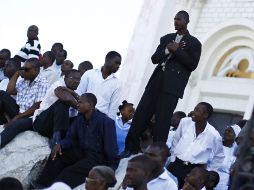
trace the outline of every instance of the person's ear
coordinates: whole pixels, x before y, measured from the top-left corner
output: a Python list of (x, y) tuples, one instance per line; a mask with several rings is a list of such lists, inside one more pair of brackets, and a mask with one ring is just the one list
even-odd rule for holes
[(102, 190), (107, 189), (107, 185), (105, 181), (101, 181), (100, 184), (100, 190)]

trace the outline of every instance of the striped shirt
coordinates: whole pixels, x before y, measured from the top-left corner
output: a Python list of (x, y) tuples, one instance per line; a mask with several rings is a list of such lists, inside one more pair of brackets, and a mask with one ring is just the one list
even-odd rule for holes
[(39, 74), (35, 79), (35, 80), (30, 83), (30, 81), (22, 79), (18, 82), (17, 81), (16, 87), (17, 93), (16, 102), (19, 106), (20, 107), (20, 111), (18, 112), (22, 113), (28, 110), (34, 103), (41, 102), (46, 93), (48, 88), (49, 88), (49, 84), (48, 81)]
[(23, 63), (28, 59), (31, 58), (35, 58), (39, 59), (41, 48), (40, 44), (38, 39), (34, 39), (36, 40), (28, 40), (25, 45), (26, 46), (22, 47), (20, 51), (16, 54), (14, 58), (18, 59), (19, 60)]

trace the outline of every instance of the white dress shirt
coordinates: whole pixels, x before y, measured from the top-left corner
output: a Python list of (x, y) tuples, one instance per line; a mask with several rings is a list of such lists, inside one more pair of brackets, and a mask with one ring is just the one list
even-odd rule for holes
[(230, 170), (231, 166), (232, 166), (236, 159), (235, 155), (234, 157), (234, 152), (237, 145), (234, 143), (232, 147), (229, 147), (223, 146), (225, 157), (224, 161), (223, 162), (219, 168), (218, 171), (219, 177), (220, 175), (220, 180), (218, 185), (216, 186), (215, 190), (221, 190), (228, 189), (229, 182)]
[(97, 99), (97, 103), (96, 108), (102, 112), (108, 115), (111, 119), (115, 120), (116, 115), (120, 101), (120, 97), (121, 85), (119, 79), (113, 74), (112, 74), (105, 79), (103, 78), (102, 73), (100, 69), (91, 69), (93, 70), (86, 71), (83, 75), (81, 79), (81, 81), (77, 90), (77, 93), (80, 95), (87, 92), (89, 93), (93, 93), (96, 97)]
[(50, 85), (51, 85), (57, 81), (59, 80), (60, 76), (61, 73), (59, 71), (56, 66), (52, 64), (53, 65), (45, 69), (44, 70), (42, 67), (40, 72), (43, 77), (46, 78)]
[(9, 81), (9, 80), (10, 79), (7, 78), (3, 79), (0, 83), (0, 90), (5, 91), (6, 91)]
[[(164, 170), (164, 171), (161, 175), (156, 178), (152, 180), (147, 183), (147, 189), (150, 190), (178, 190), (177, 184), (174, 182), (168, 174), (166, 170)], [(133, 190), (133, 188), (127, 187), (126, 190)]]
[(171, 148), (173, 140), (173, 137), (176, 131), (172, 130), (170, 130), (168, 134), (168, 138), (166, 143), (169, 149), (170, 148)]
[(48, 89), (46, 94), (42, 100), (42, 103), (41, 101), (39, 109), (35, 110), (33, 117), (33, 121), (34, 121), (37, 115), (38, 115), (47, 109), (58, 100), (58, 98), (55, 94), (55, 92), (54, 92), (57, 87), (61, 86), (66, 87), (66, 85), (64, 81), (62, 80), (58, 80), (60, 81), (56, 81), (55, 83), (51, 85), (49, 89)]
[(187, 161), (193, 164), (208, 164), (208, 161), (211, 160), (210, 167), (211, 170), (217, 170), (222, 163), (224, 159), (224, 154), (223, 150), (222, 139), (217, 130), (211, 125), (207, 122), (206, 127), (203, 132), (196, 136), (196, 131), (195, 124), (190, 117), (186, 117), (188, 118), (183, 118), (180, 122), (179, 126), (177, 129), (173, 139), (171, 150), (172, 155), (174, 158), (177, 157), (183, 161)]

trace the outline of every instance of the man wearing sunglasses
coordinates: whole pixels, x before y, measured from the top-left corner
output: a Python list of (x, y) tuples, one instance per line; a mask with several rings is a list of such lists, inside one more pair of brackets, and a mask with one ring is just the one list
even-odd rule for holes
[[(33, 115), (35, 110), (39, 108), (40, 103), (45, 95), (49, 85), (48, 81), (39, 74), (40, 70), (40, 65), (39, 60), (35, 58), (32, 58), (27, 60), (21, 70), (16, 72), (10, 80), (8, 85), (6, 91), (0, 91), (0, 114), (4, 115), (8, 121), (4, 126), (5, 130), (0, 134), (0, 147), (2, 147), (7, 143), (5, 138), (12, 138), (13, 134), (15, 136), (16, 134), (10, 132), (15, 125), (19, 125), (20, 122), (24, 127), (20, 130), (27, 130), (25, 126), (31, 126), (31, 120), (26, 119)], [(9, 95), (17, 95), (15, 100)], [(17, 82), (19, 76), (24, 78)]]

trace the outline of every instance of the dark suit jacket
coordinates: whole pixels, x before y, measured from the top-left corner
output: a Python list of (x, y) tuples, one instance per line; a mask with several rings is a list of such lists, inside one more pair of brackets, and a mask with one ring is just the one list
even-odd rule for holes
[(165, 54), (165, 49), (167, 44), (175, 39), (177, 33), (171, 33), (161, 37), (159, 46), (157, 48), (155, 53), (151, 57), (153, 64), (158, 64), (153, 73), (148, 83), (146, 88), (149, 87), (150, 82), (151, 82), (158, 71), (162, 69), (161, 64), (167, 60), (163, 78), (164, 79), (163, 84), (163, 91), (174, 95), (180, 98), (184, 97), (183, 96), (184, 90), (186, 86), (191, 73), (193, 71), (197, 68), (201, 53), (201, 44), (198, 39), (190, 35), (189, 33), (184, 36), (181, 41), (185, 41), (187, 45), (183, 48), (178, 48), (176, 52), (175, 52), (168, 61), (167, 58), (168, 55)]

